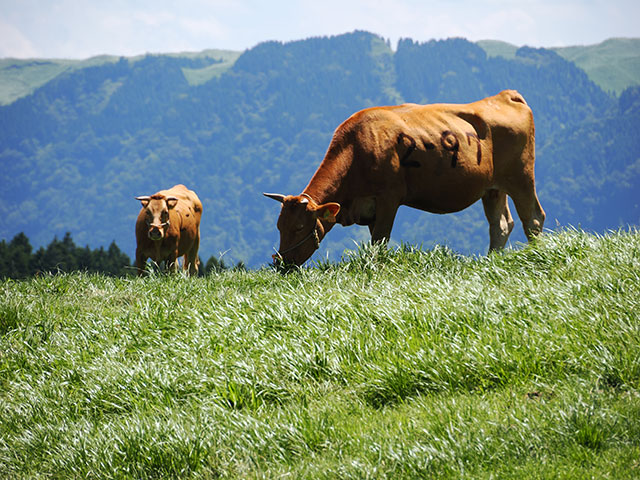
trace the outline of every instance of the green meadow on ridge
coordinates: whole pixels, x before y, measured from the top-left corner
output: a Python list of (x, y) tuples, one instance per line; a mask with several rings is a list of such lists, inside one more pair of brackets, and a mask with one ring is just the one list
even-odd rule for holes
[(338, 264), (327, 261), (284, 275), (268, 268), (250, 271), (229, 270), (202, 278), (160, 275), (139, 279), (74, 273), (0, 282), (0, 478), (394, 478), (638, 478), (640, 470), (640, 234), (634, 229), (595, 235), (572, 229), (546, 234), (533, 245), (488, 256), (461, 256), (444, 247), (423, 250), (406, 245), (391, 249), (366, 244), (346, 253)]

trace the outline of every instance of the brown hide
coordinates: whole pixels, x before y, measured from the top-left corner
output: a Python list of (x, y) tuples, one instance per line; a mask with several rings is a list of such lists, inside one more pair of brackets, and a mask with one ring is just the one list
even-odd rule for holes
[(324, 159), (301, 195), (293, 196), (264, 194), (283, 203), (277, 226), (280, 232), (279, 259), (287, 263), (302, 264), (314, 253), (320, 241), (336, 222), (344, 226), (353, 224), (368, 225), (373, 241), (385, 241), (389, 239), (397, 210), (401, 204), (439, 214), (459, 211), (482, 199), (486, 217), (489, 223), (490, 250), (503, 248), (513, 227), (513, 223), (506, 196), (512, 197), (528, 239), (542, 232), (545, 215), (537, 197), (534, 178), (535, 134), (533, 115), (522, 96), (514, 90), (509, 90), (470, 104), (401, 105), (369, 108), (354, 114), (337, 128)]
[(174, 273), (178, 268), (178, 257), (183, 256), (183, 269), (192, 274), (197, 274), (199, 264), (198, 253), (200, 238), (200, 223), (202, 212), (202, 205), (197, 195), (183, 185), (177, 185), (167, 190), (162, 190), (151, 196), (137, 197), (143, 205), (136, 222), (136, 264), (139, 276), (144, 273), (147, 259), (151, 259), (158, 264), (163, 261)]

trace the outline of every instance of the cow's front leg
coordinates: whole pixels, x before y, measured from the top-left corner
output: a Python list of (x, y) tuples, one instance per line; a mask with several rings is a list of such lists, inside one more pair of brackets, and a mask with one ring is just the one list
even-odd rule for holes
[(376, 206), (375, 219), (373, 223), (368, 226), (371, 234), (371, 242), (387, 242), (390, 238), (391, 232), (399, 204), (395, 202), (390, 202), (383, 199), (376, 199)]
[(177, 250), (170, 254), (166, 261), (168, 268), (170, 273), (177, 273), (179, 265), (178, 264), (178, 254)]
[(136, 261), (137, 275), (140, 276), (144, 275), (146, 273), (146, 269), (147, 255), (145, 255), (140, 249), (136, 249)]

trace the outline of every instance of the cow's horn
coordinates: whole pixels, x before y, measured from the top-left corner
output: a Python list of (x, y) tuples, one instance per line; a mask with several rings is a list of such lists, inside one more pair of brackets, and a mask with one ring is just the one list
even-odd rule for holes
[(268, 193), (263, 193), (263, 195), (267, 197), (275, 200), (281, 203), (284, 201), (285, 195), (280, 194)]
[(137, 200), (142, 201), (150, 200), (151, 197), (149, 196), (138, 196), (134, 198)]

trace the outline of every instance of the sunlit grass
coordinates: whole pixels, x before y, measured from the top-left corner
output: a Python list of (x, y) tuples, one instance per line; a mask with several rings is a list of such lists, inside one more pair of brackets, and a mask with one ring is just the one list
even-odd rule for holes
[(443, 248), (421, 251), (406, 245), (396, 249), (364, 245), (337, 264), (326, 263), (284, 275), (271, 270), (227, 271), (206, 278), (160, 275), (135, 280), (78, 274), (39, 277), (25, 282), (3, 281), (0, 290), (0, 478), (328, 478), (636, 478), (640, 471), (640, 235), (635, 231), (596, 236), (575, 230), (546, 235), (532, 246), (485, 257), (463, 257)]

